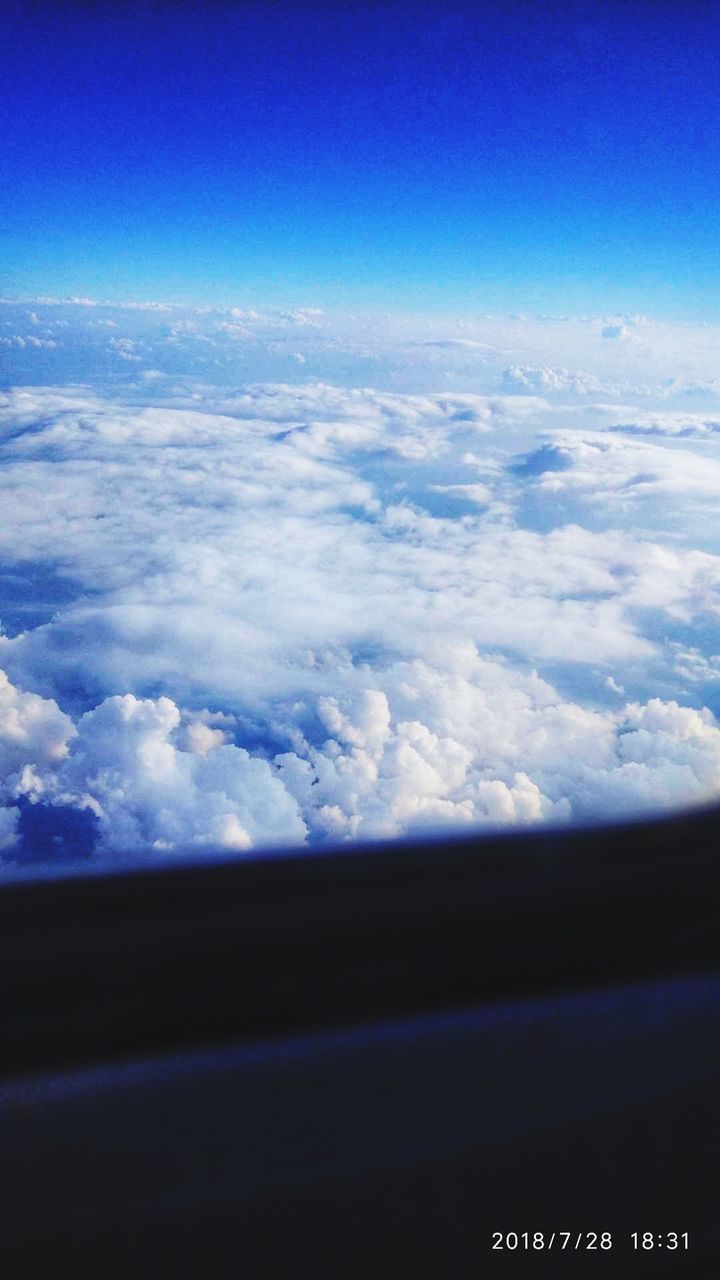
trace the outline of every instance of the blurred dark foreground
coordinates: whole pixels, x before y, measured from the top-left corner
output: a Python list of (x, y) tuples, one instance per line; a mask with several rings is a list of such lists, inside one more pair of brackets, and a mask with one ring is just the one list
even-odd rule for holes
[[(717, 1277), (720, 1273), (720, 815), (708, 809), (645, 824), (274, 857), (148, 872), (6, 886), (0, 893), (2, 1036), (0, 1099), (0, 1275), (15, 1280), (69, 1271), (77, 1277), (471, 1277)], [(653, 1232), (653, 1249), (634, 1248), (633, 1233)]]

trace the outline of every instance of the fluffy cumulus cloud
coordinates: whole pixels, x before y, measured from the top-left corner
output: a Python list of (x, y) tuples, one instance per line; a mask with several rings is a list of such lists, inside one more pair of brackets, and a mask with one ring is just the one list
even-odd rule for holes
[(62, 712), (54, 701), (45, 699), (32, 692), (20, 691), (11, 684), (4, 672), (0, 672), (0, 776), (4, 781), (11, 780), (28, 765), (53, 766), (67, 755), (69, 741), (76, 733), (72, 720)]
[(141, 700), (128, 694), (111, 697), (80, 718), (72, 751), (61, 767), (46, 775), (47, 799), (86, 806), (99, 818), (103, 844), (110, 851), (196, 850), (205, 846), (234, 852), (247, 850), (259, 842), (264, 845), (291, 845), (303, 840), (307, 832), (296, 804), (265, 760), (251, 757), (245, 749), (208, 737), (188, 732), (186, 750), (177, 747), (176, 738), (182, 715), (169, 697)]
[(59, 825), (42, 864), (72, 854), (68, 815), (82, 816), (95, 859), (195, 857), (428, 833), (587, 821), (668, 809), (709, 799), (720, 792), (720, 556), (711, 518), (720, 497), (720, 416), (700, 330), (691, 337), (695, 363), (666, 329), (637, 317), (400, 322), (356, 317), (339, 324), (312, 308), (281, 312), (109, 308), (91, 300), (34, 300), (3, 315), (15, 384), (0, 394), (0, 802), (0, 859), (8, 872), (35, 858), (33, 814)]
[(572, 391), (581, 395), (600, 392), (606, 388), (597, 377), (582, 371), (571, 371), (565, 368), (539, 367), (512, 365), (504, 371), (503, 378), (507, 387), (539, 390), (545, 393), (555, 391)]

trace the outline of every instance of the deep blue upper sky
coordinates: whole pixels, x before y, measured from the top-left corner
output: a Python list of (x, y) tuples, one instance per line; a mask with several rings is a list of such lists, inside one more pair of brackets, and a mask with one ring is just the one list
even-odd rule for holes
[(720, 4), (710, 3), (423, 4), (198, 4), (41, 5), (17, 0), (3, 6), (2, 139), (0, 143), (0, 287), (5, 294), (90, 294), (108, 299), (475, 309), (635, 310), (718, 317), (720, 162)]

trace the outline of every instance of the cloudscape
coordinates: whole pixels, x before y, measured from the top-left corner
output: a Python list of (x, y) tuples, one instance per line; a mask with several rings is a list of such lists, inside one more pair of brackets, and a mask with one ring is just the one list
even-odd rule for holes
[[(346, 26), (309, 11), (321, 52), (307, 86), (291, 48), (299, 14), (279, 8), (278, 66), (270, 67), (267, 7), (184, 9), (171, 49), (160, 54), (149, 138), (139, 130), (149, 36), (168, 10), (127, 8), (121, 54), (138, 78), (115, 158), (103, 151), (92, 116), (71, 134), (66, 154), (40, 139), (38, 85), (17, 128), (15, 165), (27, 163), (18, 140), (38, 136), (35, 176), (24, 185), (39, 217), (10, 225), (10, 256), (0, 308), (0, 854), (5, 876), (86, 863), (105, 865), (412, 836), (594, 821), (666, 811), (716, 798), (720, 789), (720, 548), (716, 513), (720, 496), (720, 332), (703, 285), (686, 284), (687, 252), (712, 265), (692, 218), (674, 259), (661, 209), (652, 205), (636, 274), (628, 245), (641, 237), (636, 206), (686, 108), (663, 95), (656, 130), (638, 168), (624, 230), (612, 184), (596, 191), (617, 255), (590, 237), (590, 153), (603, 180), (640, 145), (608, 88), (629, 83), (628, 30), (579, 6), (549, 9), (545, 28), (516, 37), (494, 9), (481, 33), (469, 11), (433, 12), (397, 65), (411, 21), (402, 6), (379, 34), (379, 10), (351, 10)], [(192, 40), (217, 56), (214, 107), (230, 98), (230, 65), (220, 37), (238, 38), (243, 19), (260, 52), (249, 77), (261, 99), (236, 155), (237, 118), (210, 121), (210, 66), (195, 68), (184, 126), (167, 124), (158, 85), (173, 93), (173, 60), (186, 67)], [(469, 39), (512, 118), (475, 148), (456, 55)], [(508, 166), (506, 148), (536, 85), (548, 111), (529, 157), (541, 184), (536, 207), (528, 168)], [(108, 59), (114, 21), (61, 8), (71, 57)], [(441, 143), (447, 148), (447, 228), (437, 201), (424, 210), (408, 271), (410, 213)], [(633, 106), (647, 123), (650, 55), (685, 68), (660, 5)], [(186, 212), (166, 210), (148, 152), (159, 137), (158, 166), (177, 183), (185, 146)], [(578, 176), (578, 202), (570, 206), (564, 169), (554, 205), (537, 173), (563, 152)], [(10, 35), (46, 71), (52, 48), (16, 18)], [(374, 169), (363, 136), (354, 150), (341, 79), (377, 145)], [(305, 226), (300, 187), (321, 180), (326, 222)], [(220, 221), (209, 220), (194, 162), (203, 140)], [(381, 165), (405, 156), (405, 194), (383, 189)], [(77, 102), (59, 66), (52, 71), (60, 119)], [(695, 179), (704, 154), (709, 104), (698, 101)], [(460, 200), (463, 173), (476, 196), (484, 178), (492, 198), (484, 209)], [(587, 83), (591, 114), (556, 129)], [(78, 165), (82, 145), (97, 162), (96, 203)], [(340, 112), (335, 140), (314, 97), (323, 71), (326, 106)], [(295, 171), (281, 125), (291, 108), (300, 158)], [(497, 120), (487, 85), (469, 81), (470, 99)], [(417, 104), (419, 154), (398, 118)], [(109, 89), (90, 79), (99, 114), (110, 120)], [(350, 217), (346, 198), (355, 183), (360, 214)], [(693, 18), (687, 58), (704, 32)], [(10, 79), (19, 101), (27, 64)], [(303, 95), (314, 99), (302, 138)], [(630, 26), (651, 21), (630, 6)], [(517, 207), (505, 229), (500, 204)]]

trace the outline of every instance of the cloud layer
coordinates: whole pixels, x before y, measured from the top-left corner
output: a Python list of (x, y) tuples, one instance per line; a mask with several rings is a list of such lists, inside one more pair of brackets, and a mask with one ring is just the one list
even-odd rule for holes
[[(0, 393), (0, 625), (0, 853), (8, 870), (30, 855), (27, 813), (86, 813), (99, 858), (191, 856), (426, 832), (589, 820), (672, 808), (712, 797), (720, 790), (719, 694), (720, 555), (712, 519), (720, 493), (720, 415), (707, 377), (702, 410), (667, 407), (667, 380), (658, 382), (653, 403), (626, 400), (633, 368), (668, 337), (638, 317), (573, 322), (580, 369), (594, 343), (599, 370), (584, 380), (546, 359), (562, 320), (528, 322), (517, 363), (507, 357), (523, 323), (395, 332), (392, 343), (367, 321), (339, 334), (313, 309), (267, 315), (245, 309), (207, 315), (147, 308), (129, 331), (125, 313), (86, 302), (33, 304), (25, 323), (55, 348), (4, 345), (13, 359), (58, 360), (81, 311), (85, 360), (93, 342), (127, 367), (103, 382), (24, 380)], [(198, 378), (190, 352), (258, 343), (260, 365), (284, 334), (300, 361), (282, 382)], [(162, 346), (185, 350), (183, 376), (148, 366)], [(400, 390), (392, 367), (401, 350), (420, 390)], [(364, 349), (376, 361), (377, 386), (353, 382)], [(613, 361), (618, 401), (608, 400), (608, 359)], [(324, 350), (326, 377), (307, 376)], [(344, 351), (353, 369), (333, 379)]]

